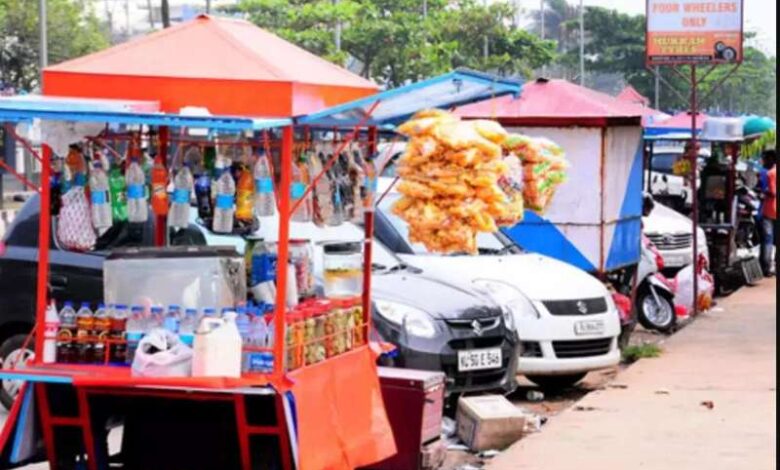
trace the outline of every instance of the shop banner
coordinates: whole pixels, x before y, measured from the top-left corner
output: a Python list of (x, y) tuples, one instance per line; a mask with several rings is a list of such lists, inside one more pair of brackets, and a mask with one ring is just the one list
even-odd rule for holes
[(715, 1), (687, 0), (647, 0), (646, 58), (649, 65), (738, 63), (743, 60), (743, 0)]

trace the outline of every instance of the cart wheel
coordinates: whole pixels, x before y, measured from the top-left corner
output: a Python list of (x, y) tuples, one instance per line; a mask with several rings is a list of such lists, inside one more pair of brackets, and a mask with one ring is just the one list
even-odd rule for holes
[(677, 321), (673, 300), (667, 293), (658, 292), (657, 299), (648, 288), (642, 288), (639, 292), (637, 302), (638, 319), (644, 328), (658, 331), (664, 333), (669, 333), (673, 331)]
[[(7, 370), (15, 367), (16, 369), (23, 368), (26, 361), (34, 357), (34, 352), (29, 349), (23, 349), (27, 334), (16, 334), (6, 339), (0, 346), (0, 369)], [(0, 383), (0, 402), (6, 409), (10, 410), (23, 382), (22, 380), (2, 380)]]

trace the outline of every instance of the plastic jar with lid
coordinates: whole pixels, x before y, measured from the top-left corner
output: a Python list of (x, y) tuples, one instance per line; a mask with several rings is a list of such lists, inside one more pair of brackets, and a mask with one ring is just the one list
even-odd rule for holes
[(316, 360), (316, 352), (317, 348), (316, 339), (316, 329), (315, 310), (313, 306), (306, 306), (301, 309), (303, 318), (304, 330), (304, 357), (305, 365), (315, 364)]
[(353, 322), (353, 347), (357, 347), (366, 344), (366, 334), (365, 321), (363, 313), (362, 297), (356, 297), (349, 300), (350, 306), (350, 312)]
[(326, 347), (326, 324), (328, 316), (331, 310), (330, 302), (326, 301), (318, 301), (313, 308), (315, 324), (315, 334), (314, 332), (316, 346), (315, 353), (315, 362), (322, 362), (328, 357)]
[(324, 344), (326, 357), (329, 358), (337, 355), (336, 349), (337, 345), (338, 324), (337, 320), (338, 314), (338, 309), (335, 301), (323, 301), (324, 309), (323, 315), (324, 321)]
[(348, 298), (361, 295), (363, 286), (363, 266), (362, 241), (349, 242), (327, 243), (323, 245), (324, 287), (325, 296), (332, 299)]

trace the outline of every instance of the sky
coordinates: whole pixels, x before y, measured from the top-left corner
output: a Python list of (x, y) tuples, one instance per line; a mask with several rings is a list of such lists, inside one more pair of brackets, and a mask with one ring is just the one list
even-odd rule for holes
[[(776, 55), (777, 43), (776, 19), (777, 15), (777, 2), (773, 0), (744, 0), (745, 10), (745, 31), (752, 31), (757, 32), (758, 36), (751, 45), (758, 48), (771, 55)], [(645, 12), (646, 4), (645, 0), (584, 0), (585, 6), (600, 6), (613, 9), (632, 14), (641, 14)], [(526, 10), (539, 9), (541, 0), (519, 0), (520, 6)], [(570, 3), (574, 3), (578, 0), (569, 0)]]

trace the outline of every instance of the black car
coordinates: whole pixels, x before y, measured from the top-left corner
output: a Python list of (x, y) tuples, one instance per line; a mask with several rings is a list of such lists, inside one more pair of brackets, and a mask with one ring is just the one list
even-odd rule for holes
[[(515, 387), (516, 334), (507, 321), (508, 314), (491, 300), (467, 288), (463, 288), (428, 277), (415, 268), (405, 265), (393, 254), (375, 266), (373, 289), (374, 303), (373, 320), (377, 337), (398, 347), (397, 352), (381, 360), (402, 367), (446, 372), (448, 381), (447, 394), (487, 391), (511, 392)], [(32, 353), (22, 349), (26, 337), (32, 329), (35, 317), (40, 199), (35, 195), (24, 206), (7, 232), (0, 250), (0, 321), (0, 360), (4, 369)], [(64, 301), (99, 303), (103, 297), (102, 268), (105, 257), (111, 249), (123, 246), (150, 246), (153, 239), (153, 227), (150, 223), (141, 228), (118, 224), (98, 240), (96, 252), (78, 253), (61, 248), (53, 234), (50, 241), (50, 266), (49, 289), (59, 308)], [(171, 245), (206, 245), (209, 233), (194, 223), (189, 229), (172, 234)], [(18, 383), (4, 380), (0, 392), (0, 402), (7, 407), (11, 405)]]

